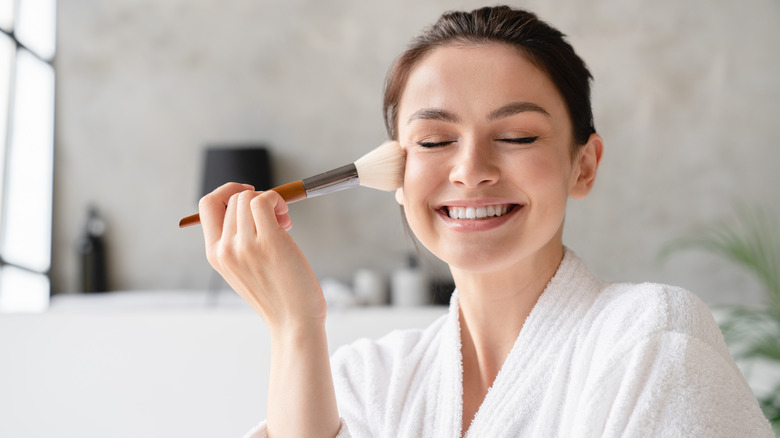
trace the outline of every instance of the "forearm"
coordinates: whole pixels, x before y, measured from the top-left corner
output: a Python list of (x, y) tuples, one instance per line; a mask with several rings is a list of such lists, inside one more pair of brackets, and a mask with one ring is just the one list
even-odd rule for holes
[(291, 437), (333, 437), (338, 433), (340, 424), (330, 366), (327, 339), (323, 322), (284, 330), (280, 329), (271, 331), (271, 361), (267, 420), (268, 436), (272, 438)]

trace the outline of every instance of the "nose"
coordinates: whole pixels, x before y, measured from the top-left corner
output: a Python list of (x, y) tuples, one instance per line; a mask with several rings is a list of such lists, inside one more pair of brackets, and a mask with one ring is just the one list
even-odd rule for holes
[(494, 184), (499, 180), (500, 174), (500, 169), (497, 163), (495, 155), (489, 142), (469, 141), (462, 141), (455, 156), (450, 172), (450, 182), (454, 184), (467, 188), (479, 188)]

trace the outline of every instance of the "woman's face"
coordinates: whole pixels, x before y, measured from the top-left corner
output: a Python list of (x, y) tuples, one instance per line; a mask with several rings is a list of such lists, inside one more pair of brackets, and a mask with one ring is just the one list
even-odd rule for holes
[(571, 125), (564, 102), (550, 79), (516, 50), (501, 44), (441, 47), (428, 54), (411, 72), (399, 104), (398, 123), (399, 140), (407, 153), (404, 183), (396, 195), (417, 238), (433, 253), (456, 269), (477, 272), (490, 272), (511, 267), (549, 251), (561, 252), (561, 235), (567, 198), (585, 196), (592, 182), (584, 182), (580, 154), (571, 159), (572, 136)]

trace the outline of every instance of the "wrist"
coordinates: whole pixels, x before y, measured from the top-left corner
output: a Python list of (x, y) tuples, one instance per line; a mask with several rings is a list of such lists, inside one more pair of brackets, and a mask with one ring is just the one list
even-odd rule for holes
[(307, 347), (314, 343), (314, 344), (323, 342), (327, 343), (324, 318), (322, 319), (294, 320), (289, 320), (269, 326), (269, 330), (272, 348), (274, 345), (288, 347)]

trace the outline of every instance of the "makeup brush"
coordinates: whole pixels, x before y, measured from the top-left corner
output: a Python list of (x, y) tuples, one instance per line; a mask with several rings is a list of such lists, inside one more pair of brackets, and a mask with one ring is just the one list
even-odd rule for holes
[[(271, 189), (280, 194), (285, 201), (289, 203), (342, 190), (360, 185), (364, 187), (386, 191), (391, 191), (401, 187), (403, 179), (405, 160), (405, 154), (399, 143), (395, 141), (387, 141), (381, 145), (352, 163), (308, 178), (290, 183)], [(200, 223), (199, 213), (183, 218), (179, 223), (179, 227), (183, 228)]]

